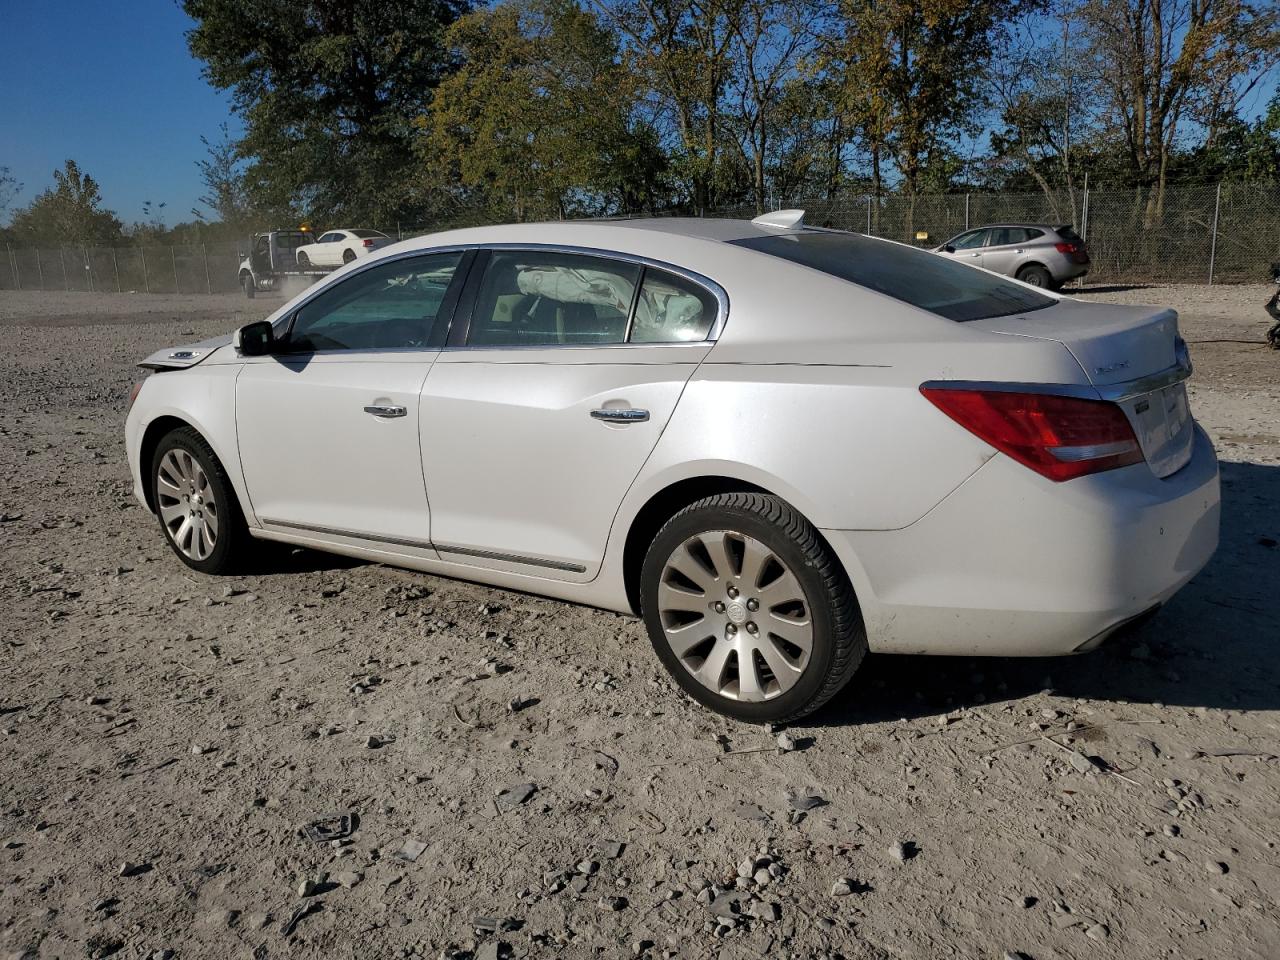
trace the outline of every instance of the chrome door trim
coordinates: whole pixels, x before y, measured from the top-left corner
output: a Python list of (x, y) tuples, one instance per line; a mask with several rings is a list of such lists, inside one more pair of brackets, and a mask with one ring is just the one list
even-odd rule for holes
[(384, 419), (400, 418), (407, 416), (407, 407), (400, 405), (376, 404), (363, 406), (363, 411), (376, 417)]
[(524, 556), (438, 543), (434, 545), (438, 553), (464, 556), (539, 567), (580, 574), (585, 573), (587, 568), (580, 564)]
[(337, 528), (272, 519), (260, 517), (260, 521), (264, 526), (290, 529), (330, 536), (338, 536), (351, 539), (431, 550), (441, 553), (520, 564), (580, 574), (585, 573), (587, 568), (581, 564), (489, 551), (408, 538), (397, 538), (358, 532)]
[(430, 541), (382, 536), (323, 526), (271, 519), (260, 516), (261, 524), (299, 530), (318, 534), (384, 543), (421, 549), (434, 549)]

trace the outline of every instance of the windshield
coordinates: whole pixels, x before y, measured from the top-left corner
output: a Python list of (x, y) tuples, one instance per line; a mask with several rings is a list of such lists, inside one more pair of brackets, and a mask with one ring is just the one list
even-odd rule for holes
[(996, 275), (923, 250), (855, 234), (815, 230), (736, 240), (735, 244), (815, 269), (954, 321), (962, 322), (1014, 314), (1051, 306), (1056, 300)]

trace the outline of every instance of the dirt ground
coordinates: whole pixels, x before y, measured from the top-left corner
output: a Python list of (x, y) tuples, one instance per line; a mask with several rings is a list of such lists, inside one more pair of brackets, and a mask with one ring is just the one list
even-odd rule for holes
[[(1265, 286), (1086, 289), (1086, 298), (1175, 305), (1196, 364), (1192, 407), (1218, 444), (1224, 480), (1223, 544), (1211, 565), (1132, 641), (1069, 660), (961, 660), (872, 657), (837, 702), (790, 731), (799, 748), (780, 754), (769, 731), (724, 720), (690, 703), (662, 673), (638, 622), (612, 614), (308, 552), (264, 553), (262, 573), (229, 581), (195, 576), (177, 561), (131, 493), (121, 429), (134, 362), (156, 349), (225, 332), (274, 308), (274, 299), (4, 292), (0, 305), (0, 957), (357, 958), (431, 957), (934, 958), (1274, 958), (1280, 955), (1280, 656), (1280, 355), (1263, 347)], [(298, 833), (301, 824), (343, 810), (359, 814), (350, 838), (318, 844)], [(1106, 764), (1077, 770), (1067, 745)]]

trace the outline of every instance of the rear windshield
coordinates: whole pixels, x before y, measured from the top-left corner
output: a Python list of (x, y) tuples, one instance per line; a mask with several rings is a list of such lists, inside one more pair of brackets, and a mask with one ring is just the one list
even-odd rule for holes
[(354, 230), (350, 232), (357, 238), (386, 238), (386, 235), (378, 231), (372, 230)]
[(1056, 228), (1056, 231), (1061, 238), (1069, 242), (1076, 243), (1082, 243), (1082, 239), (1077, 232), (1073, 229), (1071, 225), (1064, 225)]
[(1055, 300), (998, 276), (927, 251), (858, 235), (831, 231), (807, 231), (731, 241), (738, 245), (801, 264), (955, 321), (964, 322), (1014, 314), (1051, 306)]

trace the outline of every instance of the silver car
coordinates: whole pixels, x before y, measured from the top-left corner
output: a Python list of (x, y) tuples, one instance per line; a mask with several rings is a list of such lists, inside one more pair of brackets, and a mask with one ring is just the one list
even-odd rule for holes
[(1034, 286), (1059, 289), (1066, 281), (1087, 275), (1090, 261), (1084, 241), (1070, 225), (1020, 224), (995, 224), (968, 230), (936, 248), (933, 252), (1001, 274), (1007, 275)]

